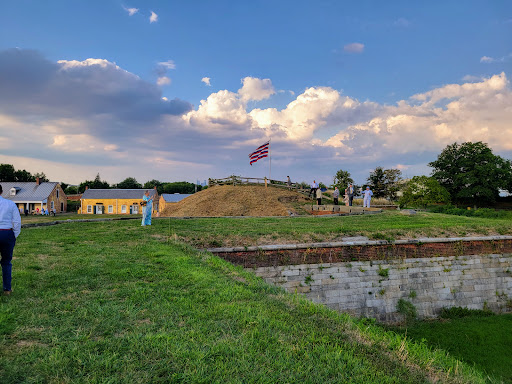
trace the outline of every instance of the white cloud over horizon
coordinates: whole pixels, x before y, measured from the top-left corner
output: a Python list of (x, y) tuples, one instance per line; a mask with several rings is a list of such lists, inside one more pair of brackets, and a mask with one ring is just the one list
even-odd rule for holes
[[(166, 100), (159, 87), (105, 59), (67, 60), (53, 62), (33, 51), (12, 50), (0, 52), (0, 103), (1, 161), (35, 172), (44, 171), (52, 180), (78, 183), (99, 173), (112, 184), (132, 175), (141, 183), (154, 178), (162, 180), (201, 180), (235, 174), (251, 176), (250, 172), (261, 172), (261, 168), (248, 166), (247, 154), (266, 139), (272, 137), (272, 171), (300, 181), (315, 177), (325, 182), (340, 168), (348, 170), (356, 180), (362, 181), (375, 166), (398, 167), (411, 173), (428, 171), (426, 164), (434, 159), (445, 146), (454, 142), (486, 141), (496, 153), (512, 156), (512, 92), (505, 72), (484, 78), (472, 77), (459, 84), (447, 84), (414, 95), (393, 105), (358, 100), (331, 87), (311, 86), (299, 93), (283, 108), (272, 107), (277, 92), (272, 81), (248, 76), (242, 79), (239, 90), (224, 89), (212, 93), (195, 108), (189, 103), (180, 99)], [(202, 78), (203, 83), (209, 85), (209, 78)], [(172, 67), (175, 62), (167, 60), (167, 66)], [(77, 173), (75, 169), (90, 170)]]

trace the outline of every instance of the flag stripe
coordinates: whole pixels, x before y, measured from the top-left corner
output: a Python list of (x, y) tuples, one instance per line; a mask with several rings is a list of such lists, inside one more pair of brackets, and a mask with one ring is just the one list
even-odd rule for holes
[(249, 155), (250, 161), (250, 165), (251, 165), (256, 162), (260, 159), (267, 157), (268, 157), (270, 142), (268, 142), (258, 147), (254, 152)]

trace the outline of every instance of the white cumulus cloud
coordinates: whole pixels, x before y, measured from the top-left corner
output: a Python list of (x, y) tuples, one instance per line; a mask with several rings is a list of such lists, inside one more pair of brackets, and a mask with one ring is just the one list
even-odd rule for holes
[(344, 46), (344, 51), (350, 53), (362, 53), (364, 50), (364, 44), (360, 43), (352, 43)]
[(272, 95), (276, 93), (274, 88), (270, 79), (262, 79), (250, 77), (245, 77), (242, 81), (243, 87), (239, 89), (238, 93), (243, 101), (248, 101), (253, 100), (257, 101), (269, 98)]
[(201, 83), (202, 81), (205, 85), (210, 86), (211, 86), (211, 82), (210, 84), (211, 79), (208, 77), (204, 77), (201, 79)]
[(151, 11), (151, 14), (149, 19), (150, 23), (153, 23), (158, 21), (158, 16), (155, 12)]

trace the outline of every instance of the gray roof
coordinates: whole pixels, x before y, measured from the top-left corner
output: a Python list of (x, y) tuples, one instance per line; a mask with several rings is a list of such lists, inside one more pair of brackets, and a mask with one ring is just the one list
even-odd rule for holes
[(164, 198), (165, 202), (169, 202), (171, 203), (178, 202), (189, 196), (191, 196), (191, 194), (181, 194), (178, 193), (174, 194), (162, 194), (161, 196)]
[(152, 189), (88, 189), (83, 192), (82, 199), (142, 199), (143, 196), (146, 190), (149, 190), (151, 196), (156, 195), (156, 190)]
[[(42, 182), (38, 186), (36, 182), (1, 182), (0, 184), (2, 187), (3, 191), (1, 196), (6, 199), (16, 202), (41, 202), (47, 199), (58, 183), (56, 182)], [(13, 188), (17, 188), (18, 190), (15, 196), (10, 196), (10, 190)]]

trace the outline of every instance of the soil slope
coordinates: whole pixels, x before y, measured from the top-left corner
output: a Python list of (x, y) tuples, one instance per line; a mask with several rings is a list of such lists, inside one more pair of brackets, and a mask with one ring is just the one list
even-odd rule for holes
[(258, 186), (215, 186), (202, 191), (198, 192), (177, 203), (168, 204), (161, 214), (161, 216), (170, 216), (177, 217), (190, 216), (194, 217), (203, 216), (288, 216), (292, 213), (297, 213), (293, 207), (296, 203), (300, 203), (304, 204), (308, 200), (299, 193), (282, 188)]

